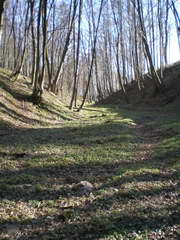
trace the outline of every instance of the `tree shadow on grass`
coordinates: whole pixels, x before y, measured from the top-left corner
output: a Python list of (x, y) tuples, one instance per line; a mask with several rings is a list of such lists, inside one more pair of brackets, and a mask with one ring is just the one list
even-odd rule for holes
[[(125, 162), (113, 163), (100, 163), (96, 162), (88, 163), (67, 164), (59, 162), (55, 164), (47, 164), (43, 167), (27, 167), (20, 170), (6, 170), (0, 171), (0, 198), (19, 201), (40, 200), (56, 200), (60, 197), (65, 197), (82, 196), (83, 192), (74, 190), (73, 186), (81, 181), (87, 180), (91, 182), (95, 187), (93, 191), (94, 194), (98, 195), (105, 191), (118, 191), (118, 193), (113, 193), (114, 199), (124, 199), (125, 201), (129, 199), (139, 199), (164, 193), (168, 193), (176, 190), (178, 184), (172, 185), (179, 180), (177, 172), (171, 172), (155, 174), (150, 172), (145, 174), (144, 172), (131, 176), (122, 176), (118, 173), (120, 168), (127, 169), (130, 164)], [(151, 184), (150, 189), (137, 189), (131, 188), (127, 191), (124, 185), (133, 183), (137, 185), (139, 181), (142, 184)], [(102, 200), (103, 203), (112, 204), (113, 199), (110, 195), (106, 200)], [(139, 162), (139, 168), (146, 166), (146, 161)], [(1, 155), (7, 157), (7, 153), (1, 152)], [(46, 155), (36, 155), (42, 157), (50, 157)], [(160, 186), (155, 184), (161, 182)], [(36, 163), (37, 159), (36, 157), (34, 162)], [(52, 155), (50, 159), (54, 159)], [(170, 182), (170, 185), (165, 185)], [(100, 197), (98, 201), (101, 201)]]
[[(144, 167), (149, 169), (157, 167), (162, 161), (161, 159), (152, 160), (150, 159), (144, 161), (139, 160), (136, 156), (131, 157), (131, 152), (136, 150), (138, 142), (142, 140), (133, 135), (135, 130), (130, 129), (126, 124), (112, 123), (101, 124), (77, 127), (28, 129), (16, 129), (12, 134), (0, 138), (0, 146), (4, 149), (0, 153), (0, 158), (16, 162), (22, 163), (22, 169), (13, 171), (9, 170), (2, 170), (0, 173), (1, 183), (10, 184), (9, 178), (12, 178), (12, 186), (14, 175), (18, 178), (15, 180), (21, 182), (17, 184), (32, 184), (39, 183), (43, 185), (43, 181), (48, 181), (56, 179), (54, 183), (59, 184), (58, 181), (64, 184), (71, 184), (84, 180), (101, 182), (99, 189), (105, 189), (112, 187), (120, 186), (126, 183), (137, 182), (146, 182), (163, 181), (177, 179), (178, 175), (176, 172), (158, 173), (144, 171), (131, 176), (122, 176), (120, 172), (128, 170), (132, 171), (140, 169)], [(51, 145), (62, 150), (56, 153), (50, 152), (41, 153), (41, 147)], [(3, 198), (6, 197), (13, 199), (13, 196), (18, 197), (17, 195), (3, 193)], [(97, 160), (85, 159), (89, 153), (93, 159), (94, 156), (99, 158), (99, 164)], [(27, 167), (28, 165), (32, 166), (37, 164), (37, 161), (42, 162), (42, 167)], [(56, 198), (60, 191), (49, 194), (52, 199)], [(43, 198), (43, 191), (44, 191), (47, 200), (48, 190), (42, 191), (39, 198)], [(74, 162), (78, 162), (73, 164), (68, 162), (72, 157)], [(74, 153), (69, 151), (69, 148), (75, 148)], [(166, 166), (167, 161), (164, 161), (163, 167), (165, 168)], [(13, 150), (9, 151), (9, 146), (13, 146)], [(22, 196), (27, 194), (22, 189)], [(80, 151), (76, 152), (76, 145)], [(103, 148), (102, 154), (99, 149)], [(15, 150), (20, 148), (21, 152)], [(132, 145), (133, 149), (128, 147)], [(103, 155), (106, 150), (107, 154)], [(113, 149), (112, 153), (109, 151)], [(67, 167), (66, 165), (67, 158)]]
[[(115, 172), (118, 167), (118, 164), (99, 164), (94, 162), (93, 164), (89, 163), (85, 164), (73, 164), (66, 166), (59, 166), (59, 164), (54, 166), (50, 165), (46, 167), (31, 167), (20, 170), (19, 171), (15, 170), (16, 171), (5, 170), (0, 172), (0, 198), (19, 201), (18, 200), (28, 201), (31, 200), (52, 200), (57, 199), (61, 196), (67, 197), (73, 196), (77, 196), (78, 192), (72, 190), (71, 186), (80, 182), (87, 179), (93, 183), (98, 183), (98, 181), (106, 181), (106, 179), (111, 177), (113, 172)], [(38, 189), (34, 188), (35, 184), (40, 184), (42, 188)], [(54, 184), (58, 186), (58, 189), (53, 189)]]
[[(61, 198), (66, 198), (66, 201), (72, 197), (82, 196), (70, 188), (67, 184), (86, 179), (89, 174), (98, 181), (97, 175), (100, 176), (100, 181), (104, 183), (114, 176), (119, 166), (116, 164), (100, 164), (96, 163), (92, 164), (76, 165), (57, 167), (50, 166), (45, 168), (31, 168), (20, 171), (8, 171), (1, 174), (1, 177), (6, 179), (7, 183), (20, 185), (29, 183), (33, 184), (38, 183), (43, 184), (47, 184), (46, 189), (38, 189), (31, 186), (20, 186), (20, 188), (12, 187), (9, 191), (1, 189), (1, 195), (2, 199), (19, 202), (58, 200), (58, 205), (57, 210), (59, 214), (50, 214), (42, 217), (29, 220), (25, 220), (21, 222), (1, 221), (0, 229), (7, 224), (19, 224), (22, 229), (31, 228), (27, 238), (23, 237), (18, 239), (33, 239), (36, 235), (40, 239), (44, 236), (54, 237), (54, 239), (82, 239), (96, 239), (99, 237), (107, 236), (115, 232), (121, 234), (131, 233), (134, 231), (154, 231), (161, 228), (167, 228), (180, 223), (178, 208), (173, 199), (178, 200), (177, 190), (175, 185), (166, 187), (154, 188), (147, 190), (137, 190), (133, 189), (126, 192), (118, 192), (113, 193), (109, 196), (98, 196), (97, 188), (93, 192), (95, 199), (89, 202), (89, 195), (86, 194), (87, 202), (81, 206), (70, 206), (70, 213), (68, 208), (60, 206)], [(150, 197), (158, 197), (162, 202), (157, 204), (162, 204), (160, 210), (158, 206), (153, 209), (144, 206), (139, 203), (137, 212), (131, 208), (126, 210), (121, 206), (133, 200), (132, 205), (136, 202), (144, 200), (150, 203)], [(66, 186), (57, 190), (52, 189), (52, 184), (59, 183)], [(116, 213), (116, 208), (110, 215), (114, 202), (119, 206)], [(172, 181), (172, 173), (166, 176), (166, 181)], [(11, 182), (11, 177), (16, 174), (17, 179)], [(128, 183), (131, 179), (124, 178), (123, 183)], [(109, 189), (115, 186), (113, 182), (108, 185)], [(132, 181), (143, 181), (139, 177)], [(158, 180), (156, 175), (156, 181), (161, 180), (161, 175)], [(179, 180), (174, 175), (173, 180)], [(33, 179), (28, 177), (33, 175)], [(52, 182), (47, 181), (50, 178)], [(79, 216), (76, 222), (76, 216)], [(120, 182), (120, 190), (122, 183)], [(46, 230), (54, 228), (54, 230)], [(36, 233), (32, 233), (35, 229)], [(145, 164), (142, 161), (142, 166)], [(97, 213), (101, 211), (100, 215)], [(107, 213), (105, 216), (103, 213)], [(78, 219), (81, 219), (80, 223)]]
[(20, 145), (28, 149), (28, 152), (36, 146), (36, 145), (41, 146), (51, 144), (55, 146), (66, 146), (70, 145), (73, 146), (78, 145), (83, 145), (88, 147), (88, 144), (92, 144), (92, 148), (95, 145), (99, 145), (108, 144), (113, 145), (113, 143), (120, 144), (124, 142), (126, 144), (135, 141), (136, 136), (134, 136), (132, 130), (130, 130), (126, 124), (112, 123), (96, 124), (86, 126), (82, 125), (73, 127), (49, 128), (29, 129), (23, 128), (14, 130), (16, 134), (12, 136), (6, 137), (6, 139), (0, 140), (0, 144), (5, 148), (12, 144), (17, 147)]
[[(18, 113), (14, 110), (7, 106), (3, 103), (1, 103), (1, 112), (8, 115), (14, 119), (14, 120), (18, 120), (22, 122), (23, 123), (33, 123), (33, 120), (39, 124), (43, 125), (43, 124), (47, 125), (47, 122), (44, 121), (49, 119), (46, 115), (49, 113), (53, 116), (60, 119), (65, 120), (72, 120), (72, 119), (61, 114), (60, 109), (58, 109), (55, 105), (51, 105), (47, 102), (48, 103), (41, 103), (39, 107), (42, 109), (46, 110), (47, 114), (43, 116), (37, 112), (33, 114), (35, 114), (40, 117), (42, 117), (40, 120), (32, 119), (31, 115), (30, 117), (26, 116), (26, 114), (20, 114)], [(11, 82), (8, 77), (3, 76), (5, 75), (0, 75), (0, 87), (6, 91), (8, 93), (15, 99), (19, 101), (19, 103), (23, 102), (22, 107), (21, 107), (14, 103), (9, 97), (3, 96), (3, 99), (5, 99), (5, 101), (9, 103), (17, 109), (24, 110), (23, 108), (23, 104), (28, 102), (29, 103), (33, 103), (32, 94), (29, 93), (25, 91), (18, 86), (18, 82), (15, 86), (15, 83)]]
[(95, 109), (87, 108), (88, 107), (83, 107), (82, 112), (84, 110), (92, 112), (95, 112), (102, 113), (103, 115), (104, 111)]
[(0, 104), (0, 108), (2, 108), (1, 112), (4, 114), (6, 114), (16, 120), (18, 120), (24, 123), (29, 123), (33, 124), (31, 123), (38, 124), (42, 124), (42, 121), (40, 121), (36, 119), (34, 119), (30, 117), (26, 117), (25, 115), (17, 113), (16, 111), (11, 109), (12, 108), (8, 108), (5, 104), (1, 103)]
[[(121, 237), (127, 237), (124, 239), (134, 239), (132, 234), (140, 232), (144, 234), (158, 233), (158, 231), (165, 232), (165, 235), (162, 235), (163, 239), (178, 239), (178, 230), (177, 232), (173, 230), (174, 226), (180, 224), (178, 208), (178, 204), (172, 207), (168, 205), (164, 205), (162, 208), (152, 207), (144, 208), (143, 206), (127, 211), (122, 210), (112, 213), (103, 214), (95, 213), (95, 209), (89, 206), (83, 208), (74, 207), (70, 210), (66, 210), (58, 209), (58, 213), (54, 214), (45, 215), (41, 217), (33, 218), (22, 221), (1, 221), (0, 229), (4, 229), (8, 225), (18, 225), (20, 230), (26, 232), (26, 235), (19, 237), (18, 240), (33, 239), (44, 239), (45, 235), (47, 239), (98, 239), (114, 235)], [(89, 214), (90, 210), (94, 211), (94, 215)], [(83, 210), (88, 215), (83, 217)], [(95, 201), (94, 206), (98, 205), (99, 203)], [(159, 239), (155, 235), (153, 239)], [(80, 218), (77, 218), (78, 214)]]
[[(32, 98), (31, 95), (19, 90), (19, 89), (16, 90), (15, 88), (10, 86), (10, 85), (5, 83), (5, 81), (6, 81), (10, 82), (9, 78), (4, 76), (0, 75), (1, 79), (4, 79), (2, 80), (4, 81), (0, 80), (1, 89), (2, 88), (9, 93), (16, 99), (20, 101), (23, 101), (32, 102)], [(12, 84), (14, 84), (13, 82)]]
[[(27, 115), (19, 114), (14, 110), (10, 108), (9, 108), (4, 104), (0, 103), (0, 107), (3, 109), (0, 111), (8, 115), (13, 118), (13, 119), (18, 120), (24, 123), (31, 123), (32, 125), (33, 121), (38, 124), (45, 125), (47, 126), (47, 122), (43, 121), (44, 120), (48, 121), (49, 119), (49, 122), (53, 120), (57, 121), (57, 117), (62, 119), (65, 120), (72, 120), (69, 118), (67, 118), (60, 114), (57, 109), (54, 111), (47, 108), (46, 106), (46, 109), (42, 103), (40, 109), (44, 109), (51, 114), (49, 118), (48, 114), (44, 115), (40, 112), (35, 112), (34, 114), (41, 120), (33, 119), (34, 118), (30, 117), (28, 119)], [(31, 117), (31, 110), (31, 109), (29, 110), (25, 107), (23, 101), (21, 105), (15, 104), (15, 102), (4, 96), (5, 101), (9, 103), (15, 107), (15, 109), (20, 109), (18, 110), (24, 111), (25, 114), (29, 112)], [(60, 120), (58, 123), (60, 124)]]
[(60, 113), (62, 112), (58, 111), (60, 110), (58, 109), (54, 106), (53, 107), (53, 109), (49, 109), (52, 108), (52, 106), (51, 106), (47, 103), (45, 104), (41, 104), (41, 108), (46, 110), (46, 111), (52, 115), (56, 115), (55, 116), (67, 121), (71, 121), (72, 119), (68, 117), (67, 117)]
[[(22, 160), (22, 169), (16, 170), (4, 170), (0, 172), (1, 184), (1, 199), (18, 202), (29, 203), (29, 201), (40, 201), (41, 203), (52, 200), (55, 204), (56, 214), (52, 213), (47, 214), (43, 212), (44, 215), (35, 217), (30, 220), (11, 222), (19, 224), (22, 228), (22, 233), (26, 228), (28, 233), (18, 239), (43, 239), (44, 235), (48, 239), (99, 239), (114, 233), (126, 235), (138, 231), (155, 231), (162, 228), (166, 229), (180, 223), (178, 209), (173, 199), (177, 200), (177, 186), (172, 183), (178, 181), (178, 174), (170, 172), (165, 175), (158, 173), (145, 172), (139, 173), (133, 176), (123, 176), (118, 179), (113, 177), (122, 175), (117, 171), (121, 168), (127, 170), (129, 169), (131, 164), (136, 165), (136, 170), (143, 168), (143, 167), (151, 169), (147, 161), (135, 160), (127, 157), (123, 158), (123, 154), (118, 155), (122, 151), (127, 153), (133, 151), (142, 140), (135, 134), (135, 130), (131, 128), (125, 123), (111, 123), (83, 126), (55, 128), (31, 129), (16, 130), (14, 135), (0, 141), (3, 151), (5, 159), (9, 157), (20, 164)], [(33, 159), (32, 151), (41, 149), (42, 146), (51, 145), (63, 149), (61, 154), (56, 154), (51, 156), (47, 155), (42, 156), (42, 167), (26, 167), (26, 162), (30, 157), (32, 161), (40, 160), (38, 157)], [(82, 160), (87, 155), (89, 150), (93, 151), (98, 150), (95, 154), (99, 155), (98, 146), (102, 147), (104, 152), (106, 148), (111, 149), (115, 148), (115, 159), (110, 157), (111, 161), (107, 161), (109, 155), (100, 155), (100, 161), (77, 162), (82, 156)], [(72, 185), (77, 183), (82, 180), (87, 180), (98, 186), (92, 193), (95, 197), (90, 200), (90, 193), (84, 194), (73, 190)], [(152, 183), (157, 182), (171, 182), (170, 185), (159, 187), (155, 186), (148, 189), (131, 189), (124, 191), (123, 184), (134, 183), (143, 183), (147, 181)], [(65, 208), (60, 205), (62, 197), (66, 200), (73, 198), (77, 199), (83, 197), (87, 200), (77, 206), (73, 205)], [(8, 147), (14, 143), (14, 152), (17, 147), (22, 145), (25, 155), (21, 159), (14, 156), (15, 152), (8, 153)], [(158, 205), (160, 200), (165, 200), (161, 207), (154, 208), (145, 206), (141, 206), (142, 202), (148, 204), (153, 196), (158, 200), (154, 205)], [(159, 166), (162, 159), (155, 161), (149, 158), (148, 161), (152, 163), (153, 167)], [(77, 148), (81, 150), (74, 155), (67, 152), (69, 148)], [(69, 157), (74, 158), (74, 162), (66, 163)], [(8, 221), (1, 221), (1, 228), (8, 223)], [(107, 190), (111, 195), (103, 194), (101, 191)], [(114, 192), (113, 187), (119, 188), (119, 192)], [(132, 202), (132, 207), (123, 207)], [(115, 202), (118, 209), (112, 207)], [(57, 190), (53, 185), (59, 185)], [(166, 160), (163, 167), (166, 168)], [(133, 150), (128, 146), (132, 146)]]

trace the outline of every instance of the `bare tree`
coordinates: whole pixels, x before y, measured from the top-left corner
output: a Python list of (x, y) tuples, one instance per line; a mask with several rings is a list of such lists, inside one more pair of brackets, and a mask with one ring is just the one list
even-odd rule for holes
[(1, 0), (0, 3), (0, 41), (1, 43), (1, 39), (3, 24), (3, 17), (4, 7), (6, 0)]
[(141, 33), (140, 31), (140, 33), (144, 47), (145, 52), (149, 65), (152, 78), (151, 78), (155, 88), (155, 92), (160, 90), (161, 89), (161, 85), (162, 83), (160, 78), (154, 66), (152, 58), (150, 51), (149, 45), (147, 39), (147, 35), (144, 23), (143, 10), (142, 2), (141, 0), (137, 0), (137, 5), (138, 6), (134, 5), (136, 9), (137, 6), (137, 10), (140, 26)]
[(79, 111), (81, 110), (84, 105), (86, 99), (90, 84), (90, 82), (92, 74), (93, 67), (95, 56), (95, 52), (97, 40), (98, 31), (101, 17), (101, 15), (103, 7), (104, 0), (101, 0), (99, 11), (99, 13), (97, 23), (96, 29), (93, 42), (92, 54), (91, 61), (89, 69), (88, 78), (86, 89), (84, 94), (82, 102), (78, 110)]
[[(29, 36), (30, 22), (28, 20), (29, 13), (30, 7), (29, 2), (28, 0), (27, 4), (25, 17), (24, 38), (22, 42), (23, 47), (22, 50), (22, 54), (18, 54), (20, 59), (18, 60), (20, 61), (17, 60), (15, 68), (12, 74), (11, 75), (11, 79), (12, 77), (15, 82), (18, 79), (19, 75), (21, 72), (24, 62), (27, 49), (27, 40)], [(19, 50), (20, 52), (20, 49)]]
[[(11, 69), (15, 78), (21, 73), (31, 77), (33, 90), (32, 97), (33, 101), (38, 103), (45, 89), (63, 97), (67, 95), (71, 97), (70, 104), (70, 109), (76, 105), (76, 101), (78, 97), (83, 98), (79, 111), (83, 106), (86, 101), (97, 101), (106, 97), (114, 91), (121, 90), (127, 102), (130, 101), (127, 90), (127, 84), (134, 80), (138, 87), (140, 94), (144, 95), (150, 90), (145, 88), (144, 79), (144, 75), (148, 72), (150, 76), (151, 83), (155, 91), (162, 91), (163, 87), (162, 79), (164, 66), (168, 63), (169, 39), (171, 33), (169, 26), (173, 19), (169, 17), (170, 8), (174, 15), (174, 26), (176, 25), (178, 35), (180, 39), (179, 15), (177, 9), (177, 1), (169, 0), (129, 0), (125, 1), (119, 0), (103, 0), (99, 1), (93, 0), (72, 0), (68, 1), (58, 0), (29, 0), (25, 1), (15, 0), (9, 0), (6, 8), (4, 8), (5, 0), (0, 1), (0, 21), (4, 9), (4, 24), (0, 52), (1, 66)], [(155, 70), (161, 67), (161, 74)], [(1, 22), (1, 33), (2, 31), (2, 20)]]
[[(47, 0), (40, 0), (39, 3), (38, 17), (37, 24), (37, 44), (36, 63), (36, 67), (34, 84), (33, 89), (32, 98), (34, 103), (37, 104), (41, 102), (41, 98), (43, 93), (44, 88), (43, 87), (44, 82), (45, 64), (45, 51), (46, 47), (47, 29)], [(42, 34), (43, 32), (42, 39), (42, 52), (41, 54), (40, 51), (41, 46), (40, 41), (41, 34), (40, 29), (41, 23), (42, 21)], [(40, 65), (41, 61), (42, 59), (42, 66)], [(41, 59), (41, 55), (42, 53), (42, 58)]]
[(179, 47), (180, 49), (180, 15), (178, 13), (177, 9), (175, 5), (175, 2), (172, 0), (171, 1), (170, 6), (173, 12), (176, 24), (177, 33), (178, 39)]
[(74, 100), (76, 102), (75, 100), (77, 95), (77, 80), (78, 76), (79, 60), (80, 45), (81, 29), (81, 20), (82, 12), (83, 0), (80, 0), (79, 3), (79, 8), (78, 25), (78, 31), (77, 42), (77, 46), (75, 59), (75, 63), (74, 80), (74, 84), (73, 89), (72, 96), (70, 104), (70, 107), (68, 108), (72, 109), (73, 104)]
[(30, 8), (30, 24), (31, 30), (32, 46), (32, 62), (31, 79), (31, 84), (34, 85), (35, 78), (36, 66), (36, 42), (35, 31), (34, 26), (35, 22), (34, 18), (35, 12), (34, 13), (35, 1), (33, 0), (29, 0)]
[[(73, 2), (73, 6), (72, 15), (71, 19), (69, 19), (69, 26), (67, 34), (65, 41), (65, 43), (62, 54), (60, 62), (55, 76), (51, 87), (51, 91), (57, 94), (58, 92), (58, 81), (59, 81), (62, 68), (66, 55), (66, 53), (67, 53), (70, 41), (70, 38), (72, 31), (75, 19), (77, 7), (78, 5), (78, 0), (74, 0)], [(72, 6), (72, 1), (71, 4)], [(71, 10), (71, 7), (70, 8)]]

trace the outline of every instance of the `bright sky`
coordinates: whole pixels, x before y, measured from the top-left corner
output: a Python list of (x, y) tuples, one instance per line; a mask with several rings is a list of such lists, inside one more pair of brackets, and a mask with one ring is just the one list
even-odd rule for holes
[(180, 60), (180, 49), (178, 43), (177, 34), (175, 29), (172, 30), (172, 35), (170, 41), (170, 47), (169, 51), (170, 63), (172, 63)]
[[(169, 53), (170, 63), (172, 63), (180, 60), (180, 48), (178, 43), (177, 32), (176, 28), (174, 26), (171, 30), (170, 42), (169, 49)], [(176, 3), (176, 7), (179, 14), (180, 14), (180, 0), (178, 0)], [(172, 19), (174, 18), (173, 14), (170, 14)], [(179, 25), (180, 27), (180, 23), (179, 21)]]

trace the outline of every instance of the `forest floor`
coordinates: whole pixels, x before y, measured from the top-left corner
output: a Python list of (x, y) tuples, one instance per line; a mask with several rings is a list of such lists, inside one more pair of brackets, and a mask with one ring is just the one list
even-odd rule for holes
[[(180, 173), (180, 112), (169, 109), (160, 109), (136, 110), (132, 108), (124, 109), (114, 105), (86, 106), (80, 113), (69, 111), (62, 106), (58, 109), (58, 104), (45, 109), (31, 106), (32, 111), (30, 113), (30, 104), (26, 100), (22, 101), (23, 94), (17, 94), (13, 86), (7, 85), (8, 80), (2, 82), (3, 87), (1, 92), (0, 119), (0, 239), (13, 240), (62, 240), (76, 240), (80, 239), (99, 240), (121, 240), (180, 239), (180, 187), (179, 183)], [(87, 181), (86, 186), (80, 181)], [(53, 120), (54, 112), (57, 117)]]

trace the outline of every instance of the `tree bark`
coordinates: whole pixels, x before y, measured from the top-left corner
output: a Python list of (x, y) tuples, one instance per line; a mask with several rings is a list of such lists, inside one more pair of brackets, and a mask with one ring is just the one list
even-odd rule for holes
[(2, 35), (3, 21), (3, 15), (4, 9), (4, 5), (6, 1), (7, 0), (1, 0), (0, 3), (0, 42), (1, 44)]

